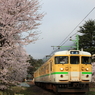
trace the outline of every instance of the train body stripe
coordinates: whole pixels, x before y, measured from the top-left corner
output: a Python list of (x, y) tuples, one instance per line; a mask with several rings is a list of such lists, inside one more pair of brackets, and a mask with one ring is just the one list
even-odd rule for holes
[(92, 74), (92, 72), (82, 72), (82, 74)]
[[(54, 73), (47, 74), (40, 76), (34, 78), (46, 77), (44, 76), (46, 76), (58, 74), (68, 74), (70, 72), (52, 72)], [(80, 72), (83, 74), (92, 74), (92, 72)]]
[(54, 73), (47, 74), (40, 76), (34, 78), (36, 78), (43, 77), (56, 74), (68, 74), (68, 72), (52, 72)]
[(51, 75), (56, 74), (68, 74), (68, 72), (55, 72), (51, 73)]

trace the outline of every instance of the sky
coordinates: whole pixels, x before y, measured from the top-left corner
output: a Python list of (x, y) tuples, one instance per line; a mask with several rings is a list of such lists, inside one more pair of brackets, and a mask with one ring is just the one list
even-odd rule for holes
[[(95, 20), (95, 8), (87, 17), (87, 15), (95, 6), (95, 0), (40, 0), (41, 10), (39, 12), (45, 13), (45, 15), (42, 20), (41, 23), (41, 24), (38, 29), (39, 33), (40, 31), (41, 33), (39, 36), (39, 40), (38, 40), (34, 43), (28, 44), (30, 45), (25, 46), (26, 52), (30, 55), (35, 59), (43, 59), (44, 56), (48, 55), (53, 51), (53, 47), (50, 46), (59, 46), (63, 41), (64, 43), (64, 39), (70, 34), (70, 36), (69, 37), (76, 33), (79, 30), (79, 26), (82, 26), (85, 22), (86, 21), (90, 19)], [(64, 45), (65, 46), (69, 46), (71, 42), (71, 41), (68, 40)], [(82, 22), (74, 31), (74, 28), (81, 22), (81, 20)], [(84, 21), (82, 21), (83, 20), (84, 18)]]

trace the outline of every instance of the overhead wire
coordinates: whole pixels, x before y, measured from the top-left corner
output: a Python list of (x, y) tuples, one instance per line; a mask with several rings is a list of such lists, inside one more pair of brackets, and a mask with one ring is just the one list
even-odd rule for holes
[[(64, 45), (68, 40), (70, 38), (68, 38), (75, 30), (82, 22), (86, 19), (95, 8), (95, 7), (82, 19), (81, 23), (80, 21), (79, 24), (68, 34), (70, 35), (66, 35), (68, 36), (58, 45), (60, 46)], [(72, 35), (71, 37), (75, 35), (76, 34), (78, 33), (76, 31), (76, 33)]]

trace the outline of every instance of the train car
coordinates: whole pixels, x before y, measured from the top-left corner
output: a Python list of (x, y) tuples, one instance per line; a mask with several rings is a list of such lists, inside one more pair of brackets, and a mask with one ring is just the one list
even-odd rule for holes
[(67, 50), (65, 51), (59, 51), (54, 53), (45, 63), (34, 72), (34, 80), (35, 84), (39, 86), (44, 88), (53, 90), (56, 94), (60, 92), (64, 92), (64, 93), (68, 92), (72, 93), (70, 92), (77, 92), (84, 93), (89, 91), (89, 83), (91, 82), (92, 72), (91, 58), (91, 54), (88, 52), (77, 50)]

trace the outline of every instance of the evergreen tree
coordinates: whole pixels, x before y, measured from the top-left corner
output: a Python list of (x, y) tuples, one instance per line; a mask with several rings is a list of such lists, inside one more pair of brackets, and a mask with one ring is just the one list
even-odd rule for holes
[(29, 56), (29, 60), (27, 61), (31, 64), (30, 65), (28, 69), (28, 75), (29, 73), (32, 77), (33, 79), (33, 75), (36, 70), (44, 63), (42, 59), (34, 59), (30, 54)]
[(95, 21), (93, 20), (89, 20), (87, 21), (86, 21), (84, 25), (80, 27), (80, 30), (78, 32), (82, 33), (81, 37), (80, 35), (79, 38), (79, 47), (80, 49), (83, 48), (83, 50), (90, 52), (91, 54), (95, 54)]

